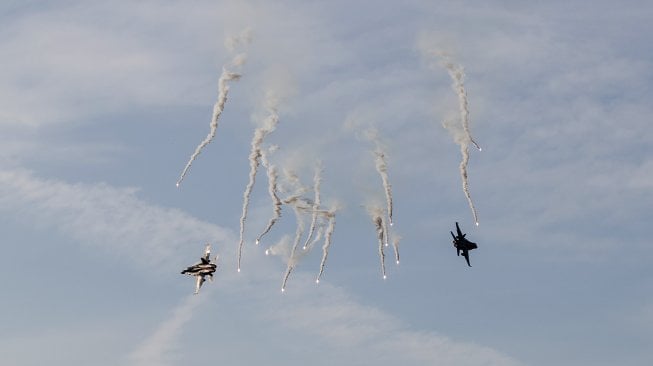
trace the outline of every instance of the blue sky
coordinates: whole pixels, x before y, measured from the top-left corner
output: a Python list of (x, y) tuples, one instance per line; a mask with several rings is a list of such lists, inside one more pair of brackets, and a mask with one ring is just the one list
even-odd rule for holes
[[(13, 2), (0, 5), (0, 81), (0, 228), (3, 251), (0, 261), (0, 354), (7, 365), (175, 365), (217, 362), (240, 365), (425, 365), (649, 365), (653, 339), (653, 276), (648, 213), (653, 203), (652, 44), (653, 5), (646, 1), (554, 1), (538, 4), (515, 1), (397, 2), (209, 1)], [(322, 202), (325, 208), (338, 207), (335, 231), (322, 282), (314, 284), (322, 253), (317, 249), (300, 259), (283, 295), (279, 290), (288, 258), (263, 254), (266, 247), (292, 240), (296, 226), (292, 209), (284, 206), (282, 218), (259, 248), (252, 243), (272, 213), (264, 168), (259, 171), (249, 207), (241, 273), (236, 272), (239, 223), (252, 134), (267, 115), (265, 100), (270, 94), (278, 99), (279, 124), (263, 145), (279, 147), (268, 156), (278, 169), (294, 172), (310, 188), (315, 164), (322, 161)], [(471, 132), (484, 151), (470, 150), (469, 188), (481, 222), (476, 228), (460, 184), (460, 149), (442, 121), (459, 121), (458, 102), (450, 76), (433, 52), (444, 52), (465, 70)], [(394, 235), (400, 235), (401, 266), (386, 260), (388, 279), (381, 279), (375, 229), (365, 207), (386, 203), (374, 160), (374, 144), (365, 137), (375, 128), (386, 157), (394, 201)], [(174, 186), (191, 153), (208, 132), (222, 67), (243, 73), (240, 80), (232, 81), (215, 139), (201, 152), (179, 189)], [(221, 257), (216, 280), (193, 297), (193, 280), (178, 273), (197, 259), (207, 241)], [(472, 269), (454, 254), (449, 234), (457, 220), (479, 248), (471, 254)], [(227, 41), (249, 28), (252, 41), (231, 51)], [(236, 54), (247, 55), (243, 66), (229, 65)]]

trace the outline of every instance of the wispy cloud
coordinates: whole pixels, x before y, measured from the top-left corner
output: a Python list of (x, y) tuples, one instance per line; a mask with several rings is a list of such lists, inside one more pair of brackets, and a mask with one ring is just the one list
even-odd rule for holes
[(161, 366), (173, 364), (179, 364), (178, 357), (175, 353), (181, 331), (184, 327), (192, 318), (199, 305), (206, 299), (206, 296), (201, 296), (189, 295), (174, 309), (170, 317), (161, 323), (157, 329), (131, 353), (128, 357), (132, 365), (137, 366)]
[[(196, 219), (180, 211), (162, 208), (145, 202), (138, 198), (134, 189), (119, 189), (103, 184), (75, 184), (39, 178), (26, 171), (2, 171), (0, 175), (0, 202), (3, 212), (20, 212), (19, 219), (41, 226), (55, 227), (84, 244), (98, 246), (131, 258), (137, 255), (140, 263), (145, 259), (148, 264), (168, 263), (175, 254), (188, 248), (187, 244), (208, 240), (223, 243), (226, 238), (233, 238), (233, 233)], [(342, 289), (325, 284), (315, 287), (312, 275), (302, 273), (286, 299), (294, 303), (291, 311), (285, 311), (269, 299), (258, 297), (271, 295), (268, 288), (261, 288), (261, 279), (277, 278), (278, 270), (273, 266), (260, 263), (252, 267), (253, 277), (239, 277), (222, 271), (218, 280), (222, 282), (225, 293), (242, 291), (243, 286), (251, 288), (250, 302), (255, 299), (257, 311), (278, 323), (281, 334), (287, 329), (306, 333), (332, 344), (347, 345), (352, 352), (362, 350), (392, 360), (411, 360), (416, 364), (446, 360), (449, 365), (516, 365), (515, 361), (489, 348), (457, 342), (438, 334), (409, 330), (396, 318), (377, 309), (354, 302)], [(210, 299), (210, 292), (184, 298), (168, 318), (129, 355), (130, 361), (137, 365), (168, 365), (191, 350), (179, 350), (180, 336), (202, 302)], [(223, 253), (234, 254), (235, 248), (223, 247)], [(237, 317), (247, 316), (232, 309)], [(202, 333), (210, 331), (199, 329)]]
[(24, 170), (0, 171), (0, 197), (1, 211), (14, 214), (38, 228), (59, 231), (75, 239), (83, 245), (96, 247), (107, 252), (116, 252), (139, 264), (146, 264), (153, 269), (163, 264), (167, 268), (175, 258), (176, 254), (194, 247), (197, 243), (216, 242), (221, 245), (229, 239), (230, 233), (216, 226), (197, 219), (179, 210), (154, 206), (139, 199), (136, 194), (138, 190), (133, 188), (115, 188), (106, 184), (72, 184), (57, 180), (39, 178)]
[(366, 354), (365, 364), (388, 365), (399, 363), (406, 365), (442, 364), (453, 365), (500, 365), (505, 366), (520, 365), (518, 361), (493, 349), (469, 343), (455, 341), (444, 335), (429, 331), (418, 331), (407, 328), (397, 317), (373, 307), (359, 303), (343, 290), (328, 284), (312, 287), (308, 275), (304, 274), (296, 280), (292, 290), (284, 294), (284, 303), (292, 304), (292, 308), (287, 311), (279, 311), (275, 307), (265, 308), (265, 316), (293, 330), (321, 339), (325, 346), (334, 348), (353, 354)]

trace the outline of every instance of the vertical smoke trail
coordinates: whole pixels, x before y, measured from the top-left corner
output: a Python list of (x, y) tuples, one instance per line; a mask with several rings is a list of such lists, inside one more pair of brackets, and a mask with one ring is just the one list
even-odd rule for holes
[(469, 141), (473, 143), (478, 150), (482, 150), (478, 144), (474, 140), (471, 134), (469, 126), (469, 113), (467, 96), (464, 84), (464, 80), (465, 76), (464, 69), (461, 65), (456, 65), (445, 55), (441, 55), (443, 59), (441, 64), (446, 68), (453, 81), (452, 87), (458, 96), (461, 119), (461, 123)]
[(387, 247), (389, 246), (389, 242), (390, 234), (388, 226), (388, 220), (383, 220), (384, 239), (384, 246)]
[(262, 162), (267, 171), (268, 185), (268, 192), (272, 201), (273, 205), (273, 215), (270, 219), (267, 225), (261, 234), (256, 238), (256, 244), (258, 245), (263, 237), (265, 235), (270, 231), (272, 227), (281, 216), (281, 212), (282, 202), (278, 195), (277, 190), (277, 180), (278, 176), (276, 166), (270, 165), (267, 159), (267, 154), (263, 152), (262, 157)]
[[(467, 96), (464, 84), (464, 70), (462, 66), (455, 64), (450, 60), (449, 56), (441, 52), (435, 52), (441, 59), (441, 65), (446, 68), (453, 82), (452, 86), (458, 97), (461, 122), (465, 136), (456, 136), (455, 131), (452, 131), (457, 142), (461, 147), (462, 160), (459, 168), (462, 180), (463, 190), (473, 215), (475, 223), (478, 227), (478, 220), (476, 210), (473, 203), (469, 189), (467, 170), (467, 166), (469, 161), (469, 155), (468, 146), (470, 141), (480, 151), (480, 147), (472, 138), (469, 126), (469, 113)], [(445, 128), (452, 130), (445, 122)]]
[(396, 264), (399, 265), (400, 259), (399, 254), (399, 250), (398, 248), (401, 238), (400, 236), (395, 234), (394, 236), (393, 234), (393, 241), (392, 239), (395, 256)]
[(296, 264), (299, 258), (297, 258), (297, 249), (305, 228), (304, 223), (300, 210), (301, 209), (298, 205), (294, 205), (293, 208), (295, 213), (297, 224), (295, 236), (289, 260), (287, 266), (286, 272), (283, 279), (281, 292), (285, 291), (286, 284), (290, 275)]
[(469, 205), (473, 215), (474, 221), (477, 226), (479, 225), (478, 220), (477, 213), (472, 200), (468, 185), (467, 166), (469, 159), (468, 145), (465, 143), (461, 143), (460, 146), (461, 148), (462, 160), (459, 166), (460, 174), (461, 174), (463, 190), (467, 199)]
[(178, 188), (186, 175), (192, 164), (204, 147), (210, 143), (215, 136), (217, 130), (219, 118), (224, 108), (226, 102), (229, 89), (227, 81), (238, 80), (241, 76), (240, 74), (227, 71), (224, 67), (218, 83), (219, 89), (218, 98), (214, 106), (210, 127), (210, 131), (206, 138), (199, 144), (190, 158), (182, 172), (179, 179), (176, 184)]
[(387, 170), (387, 163), (385, 159), (385, 154), (381, 149), (378, 143), (375, 151), (376, 159), (376, 167), (379, 174), (380, 174), (385, 192), (389, 222), (392, 227), (393, 224), (393, 206), (392, 197), (391, 186), (389, 182)]
[(383, 209), (376, 205), (374, 206), (368, 206), (367, 209), (370, 216), (375, 226), (379, 243), (379, 253), (380, 257), (382, 274), (384, 279), (386, 278), (385, 263), (385, 251), (384, 246), (387, 246), (388, 238), (387, 225), (385, 222)]
[(443, 120), (443, 127), (452, 133), (455, 141), (460, 147), (462, 158), (459, 168), (462, 184), (463, 191), (470, 207), (476, 225), (479, 226), (476, 210), (473, 203), (469, 189), (467, 167), (469, 160), (469, 140), (461, 131), (456, 129), (449, 120)]
[(320, 162), (315, 170), (314, 181), (314, 200), (312, 210), (312, 217), (308, 235), (303, 246), (304, 251), (307, 248), (308, 244), (313, 237), (318, 217), (318, 210), (321, 203), (320, 190), (321, 178), (321, 174), (322, 168)]
[[(240, 74), (228, 71), (224, 66), (218, 82), (218, 97), (214, 106), (210, 126), (210, 131), (206, 138), (198, 145), (182, 172), (176, 184), (177, 188), (181, 184), (192, 164), (204, 147), (210, 143), (215, 136), (217, 130), (219, 118), (224, 109), (229, 90), (228, 81), (238, 80), (241, 76)], [(250, 29), (246, 28), (238, 36), (229, 37), (225, 39), (225, 45), (228, 50), (233, 53), (240, 47), (249, 44), (252, 38)], [(241, 67), (246, 61), (247, 57), (245, 53), (235, 54), (230, 64), (235, 67)]]
[(259, 159), (261, 155), (260, 149), (259, 149), (252, 145), (252, 149), (249, 156), (250, 168), (249, 177), (249, 181), (247, 185), (243, 195), (243, 199), (242, 214), (240, 220), (240, 237), (238, 249), (238, 256), (237, 271), (240, 272), (241, 265), (242, 249), (244, 241), (244, 227), (248, 211), (249, 200), (255, 181), (256, 174), (259, 163)]
[(375, 129), (370, 129), (365, 132), (368, 139), (372, 141), (375, 145), (374, 153), (376, 157), (375, 163), (376, 169), (381, 178), (386, 198), (386, 204), (390, 226), (393, 226), (393, 201), (391, 187), (389, 180), (387, 168), (387, 163), (384, 151), (378, 137), (378, 131)]
[(294, 268), (294, 266), (290, 266), (290, 261), (289, 264), (287, 268), (287, 270), (284, 276), (284, 279), (283, 279), (281, 291), (285, 293), (285, 289), (287, 281), (291, 273)]
[(316, 243), (321, 239), (324, 232), (324, 228), (325, 227), (321, 226), (319, 227), (318, 227), (317, 231), (312, 241), (307, 245), (303, 247), (303, 250), (311, 250)]
[(260, 159), (262, 155), (261, 145), (265, 137), (276, 129), (279, 119), (275, 103), (268, 100), (267, 104), (268, 104), (269, 115), (263, 122), (263, 126), (257, 128), (254, 133), (251, 143), (251, 149), (249, 157), (250, 166), (249, 181), (243, 195), (243, 199), (242, 214), (240, 220), (240, 235), (238, 251), (238, 261), (237, 268), (239, 273), (241, 267), (242, 249), (244, 242), (244, 227), (247, 215), (251, 192), (255, 183), (255, 179)]
[(328, 255), (329, 251), (331, 245), (332, 235), (335, 229), (335, 215), (336, 209), (334, 209), (325, 214), (328, 219), (328, 226), (325, 233), (325, 240), (322, 248), (323, 254), (321, 261), (318, 275), (316, 279), (316, 283), (319, 283), (321, 277), (323, 273)]
[(383, 247), (385, 235), (385, 231), (383, 228), (383, 218), (380, 213), (375, 213), (375, 215), (372, 219), (376, 228), (376, 234), (379, 240), (379, 256), (381, 259), (381, 273), (384, 279), (386, 278), (385, 271), (385, 252)]

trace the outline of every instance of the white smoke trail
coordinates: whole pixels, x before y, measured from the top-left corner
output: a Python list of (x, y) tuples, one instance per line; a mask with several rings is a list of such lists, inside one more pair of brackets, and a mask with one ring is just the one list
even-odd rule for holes
[(389, 232), (388, 224), (388, 220), (383, 220), (384, 239), (384, 246), (387, 247), (389, 246), (390, 230)]
[(462, 126), (469, 141), (480, 151), (483, 149), (473, 140), (469, 126), (469, 114), (467, 94), (464, 85), (464, 79), (465, 77), (464, 68), (460, 65), (453, 63), (446, 54), (440, 53), (441, 61), (442, 66), (446, 68), (453, 82), (452, 87), (458, 96), (461, 119)]
[(396, 263), (398, 266), (400, 262), (399, 249), (399, 244), (401, 240), (401, 236), (395, 234), (393, 237), (392, 243), (393, 245), (395, 256)]
[(464, 68), (460, 65), (455, 64), (446, 53), (437, 51), (433, 53), (441, 59), (440, 63), (448, 72), (453, 82), (452, 87), (458, 97), (460, 118), (464, 136), (459, 136), (445, 121), (444, 126), (453, 133), (455, 141), (460, 145), (462, 158), (459, 169), (461, 174), (463, 190), (473, 215), (475, 223), (478, 227), (478, 219), (476, 210), (473, 203), (469, 189), (467, 167), (469, 160), (469, 155), (468, 146), (470, 142), (480, 151), (480, 146), (476, 143), (472, 137), (469, 126), (469, 113), (467, 96), (464, 84)]
[(319, 242), (322, 237), (325, 228), (323, 226), (319, 226), (317, 229), (316, 234), (315, 234), (313, 239), (309, 244), (304, 246), (303, 249), (304, 250), (311, 250), (316, 243)]
[(303, 196), (309, 189), (301, 184), (299, 177), (295, 171), (285, 168), (283, 169), (285, 181), (280, 190), (283, 192), (288, 192), (294, 190), (292, 194), (286, 198), (282, 200), (282, 204), (293, 205), (302, 205), (302, 209), (308, 209), (309, 204)]
[(256, 148), (253, 145), (249, 156), (250, 168), (248, 183), (243, 194), (243, 198), (242, 213), (240, 219), (240, 236), (238, 250), (237, 271), (240, 272), (241, 266), (242, 250), (244, 242), (244, 227), (248, 211), (249, 200), (255, 181), (256, 174), (259, 163), (259, 159), (261, 155), (260, 149)]
[(335, 229), (335, 215), (337, 208), (330, 210), (326, 216), (328, 219), (328, 225), (325, 234), (325, 240), (322, 248), (323, 254), (320, 265), (318, 275), (316, 279), (316, 283), (320, 283), (319, 282), (324, 271), (325, 266), (332, 240), (332, 236)]
[[(176, 184), (177, 188), (181, 184), (192, 164), (204, 147), (212, 141), (217, 131), (219, 118), (224, 109), (229, 90), (229, 86), (227, 82), (237, 80), (241, 77), (241, 74), (228, 71), (227, 67), (223, 67), (222, 73), (218, 82), (218, 97), (214, 106), (210, 126), (210, 130), (207, 136), (196, 148), (183, 170)], [(235, 52), (237, 48), (244, 46), (250, 43), (252, 38), (250, 28), (246, 28), (238, 36), (228, 37), (225, 40), (225, 46), (231, 53)], [(241, 67), (246, 61), (247, 57), (245, 53), (235, 54), (230, 63), (232, 67)]]
[(387, 204), (387, 210), (388, 214), (389, 222), (392, 227), (393, 223), (393, 201), (392, 197), (391, 186), (389, 182), (387, 170), (387, 163), (385, 159), (385, 155), (378, 145), (375, 152), (376, 156), (376, 167), (382, 179), (383, 187), (384, 187)]
[(278, 176), (276, 166), (270, 164), (267, 158), (267, 154), (262, 150), (262, 165), (266, 168), (268, 181), (268, 192), (272, 201), (273, 205), (273, 215), (264, 229), (261, 234), (257, 237), (256, 242), (257, 246), (259, 244), (263, 237), (265, 235), (270, 231), (273, 226), (280, 217), (281, 213), (282, 202), (278, 195), (277, 190), (277, 182)]
[(201, 152), (203, 148), (211, 142), (215, 136), (218, 126), (218, 121), (220, 116), (224, 109), (224, 106), (226, 102), (229, 89), (228, 81), (237, 80), (242, 76), (237, 73), (227, 71), (224, 67), (218, 82), (219, 88), (218, 98), (214, 106), (210, 126), (210, 130), (207, 136), (196, 148), (182, 172), (176, 184), (178, 188), (185, 177), (193, 162)]
[(314, 188), (313, 186), (314, 194), (314, 200), (312, 209), (313, 211), (308, 235), (302, 249), (306, 250), (314, 234), (317, 222), (318, 216), (318, 210), (321, 203), (320, 189), (322, 168), (319, 162), (315, 169), (314, 180)]
[(262, 153), (261, 145), (266, 136), (275, 130), (278, 123), (279, 117), (277, 111), (276, 103), (268, 99), (266, 102), (269, 114), (267, 118), (263, 121), (263, 125), (255, 129), (251, 144), (251, 149), (249, 157), (250, 167), (249, 180), (243, 195), (243, 199), (242, 214), (240, 220), (240, 236), (238, 250), (238, 258), (237, 269), (240, 273), (241, 266), (242, 250), (244, 242), (244, 235), (245, 223), (247, 216), (249, 203), (252, 190), (255, 183), (256, 175)]
[(470, 207), (476, 225), (478, 226), (478, 222), (476, 210), (473, 203), (469, 189), (467, 167), (469, 160), (469, 140), (464, 133), (464, 132), (459, 129), (449, 120), (444, 120), (442, 124), (444, 128), (448, 130), (453, 136), (455, 141), (460, 147), (461, 154), (462, 158), (459, 167), (461, 178), (463, 191)]
[(468, 185), (467, 166), (469, 159), (469, 155), (468, 148), (467, 144), (461, 144), (460, 146), (461, 148), (462, 160), (459, 166), (459, 168), (462, 179), (463, 190), (467, 199), (468, 203), (473, 215), (474, 221), (477, 226), (479, 225), (477, 213), (472, 200)]
[(299, 205), (294, 205), (293, 208), (296, 217), (297, 225), (294, 239), (293, 244), (290, 255), (290, 258), (288, 262), (286, 272), (283, 279), (282, 286), (281, 290), (284, 291), (289, 277), (291, 273), (299, 259), (298, 257), (297, 250), (298, 247), (305, 228), (304, 221), (301, 213), (301, 209)]
[(376, 169), (381, 178), (386, 198), (386, 203), (389, 222), (391, 227), (393, 224), (393, 200), (391, 188), (391, 184), (389, 182), (387, 167), (387, 163), (384, 150), (379, 140), (377, 129), (368, 129), (366, 133), (367, 138), (372, 141), (375, 145), (374, 153), (376, 157), (375, 162)]
[(381, 268), (382, 275), (384, 279), (386, 278), (385, 263), (385, 257), (384, 246), (387, 234), (384, 229), (383, 210), (378, 207), (371, 207), (367, 209), (369, 213), (375, 226), (379, 243), (379, 252)]

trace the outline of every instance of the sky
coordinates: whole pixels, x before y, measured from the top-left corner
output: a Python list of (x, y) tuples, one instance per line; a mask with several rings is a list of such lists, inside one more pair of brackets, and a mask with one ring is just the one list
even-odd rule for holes
[[(0, 7), (0, 221), (2, 252), (0, 256), (0, 353), (6, 365), (190, 365), (212, 363), (243, 365), (650, 365), (653, 342), (653, 277), (649, 211), (653, 204), (653, 44), (653, 4), (648, 1), (418, 1), (113, 1), (4, 1)], [(266, 174), (275, 166), (282, 199), (297, 192), (314, 201), (314, 171), (321, 166), (320, 209), (335, 212), (335, 225), (321, 280), (316, 284), (324, 242), (290, 257), (298, 223), (291, 204), (283, 205), (280, 219), (257, 247), (254, 242), (273, 213)], [(385, 249), (386, 280), (382, 276), (377, 232), (370, 212), (377, 208), (387, 217), (386, 194), (376, 163), (382, 150), (393, 203), (392, 239), (399, 240), (400, 265), (395, 264), (392, 244)], [(270, 128), (270, 115), (279, 119), (260, 144), (269, 164), (258, 166), (244, 223), (241, 271), (237, 272), (243, 197), (250, 172), (250, 148), (255, 129)], [(193, 296), (194, 279), (179, 272), (199, 259), (207, 242), (219, 256), (216, 277)], [(178, 188), (175, 184), (196, 148), (209, 134), (223, 70), (241, 75), (221, 85), (226, 97), (214, 139), (201, 150)], [(471, 252), (471, 269), (452, 247), (450, 233), (456, 221), (479, 248)], [(476, 150), (463, 132), (460, 91), (446, 65), (461, 72), (470, 133), (483, 150)], [(469, 153), (467, 172), (469, 194), (479, 218), (477, 227), (464, 192), (460, 170), (461, 146)], [(289, 263), (294, 266), (283, 293), (279, 290)], [(310, 214), (298, 216), (308, 232)]]

